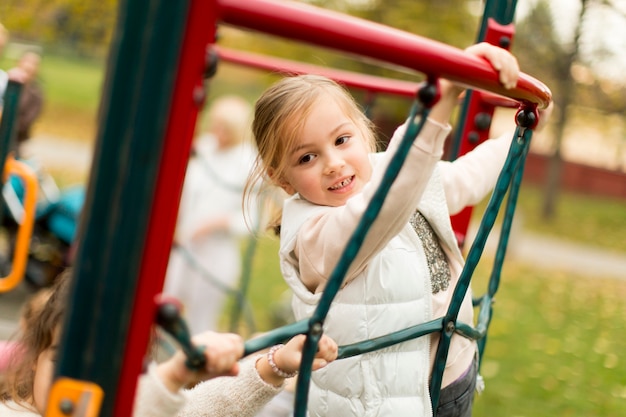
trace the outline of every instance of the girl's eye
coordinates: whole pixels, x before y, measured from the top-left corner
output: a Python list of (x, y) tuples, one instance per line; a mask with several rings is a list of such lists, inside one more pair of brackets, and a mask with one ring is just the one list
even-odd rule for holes
[(335, 143), (337, 147), (338, 146), (344, 144), (349, 141), (349, 136), (342, 136), (338, 138), (337, 138)]
[(314, 159), (314, 155), (310, 154), (305, 154), (305, 155), (301, 157), (298, 161), (298, 164), (305, 164), (313, 160)]

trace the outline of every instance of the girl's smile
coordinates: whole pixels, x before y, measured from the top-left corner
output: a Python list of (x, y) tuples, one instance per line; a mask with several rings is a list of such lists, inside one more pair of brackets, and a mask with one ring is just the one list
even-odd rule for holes
[(354, 176), (351, 176), (332, 186), (328, 188), (330, 189), (328, 190), (342, 192), (347, 192), (351, 190), (352, 189), (351, 185), (353, 184)]

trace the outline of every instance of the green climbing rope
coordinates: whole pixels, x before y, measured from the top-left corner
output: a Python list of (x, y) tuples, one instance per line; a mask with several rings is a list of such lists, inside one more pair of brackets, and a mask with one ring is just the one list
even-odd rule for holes
[[(455, 288), (450, 306), (445, 316), (380, 337), (348, 345), (340, 346), (338, 358), (341, 359), (369, 352), (436, 332), (441, 334), (430, 385), (432, 406), (435, 410), (438, 403), (441, 383), (451, 337), (455, 332), (479, 342), (479, 352), (482, 358), (488, 328), (492, 313), (492, 302), (498, 287), (525, 161), (532, 135), (532, 129), (521, 125), (519, 121), (526, 118), (520, 117), (510, 149), (472, 246), (469, 251), (464, 269)], [(299, 334), (307, 334), (296, 392), (295, 417), (306, 416), (312, 362), (321, 337), (324, 319), (351, 263), (359, 249), (373, 221), (379, 213), (383, 202), (405, 159), (410, 146), (419, 133), (429, 112), (429, 107), (417, 102), (411, 110), (409, 120), (418, 120), (409, 124), (398, 150), (391, 161), (381, 183), (349, 241), (336, 267), (330, 277), (321, 299), (312, 317), (271, 331), (259, 338), (246, 342), (246, 355)], [(457, 321), (458, 312), (469, 287), (474, 272), (505, 196), (508, 191), (508, 198), (493, 269), (488, 286), (488, 292), (477, 300), (479, 311), (476, 326)], [(534, 113), (534, 108), (519, 109), (522, 114)]]

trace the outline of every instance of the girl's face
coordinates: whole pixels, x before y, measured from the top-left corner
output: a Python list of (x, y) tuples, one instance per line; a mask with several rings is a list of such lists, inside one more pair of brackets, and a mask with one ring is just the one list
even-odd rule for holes
[(33, 404), (37, 410), (42, 415), (44, 415), (46, 409), (48, 396), (51, 386), (52, 380), (54, 373), (54, 368), (56, 363), (58, 335), (58, 330), (55, 334), (52, 345), (38, 356), (34, 371), (33, 392)]
[(288, 194), (298, 193), (305, 199), (315, 204), (335, 207), (344, 205), (349, 198), (360, 192), (370, 179), (372, 171), (368, 156), (368, 149), (359, 129), (345, 113), (335, 100), (318, 100), (304, 124), (300, 137), (292, 150), (286, 154), (286, 167), (283, 175), (278, 182)]

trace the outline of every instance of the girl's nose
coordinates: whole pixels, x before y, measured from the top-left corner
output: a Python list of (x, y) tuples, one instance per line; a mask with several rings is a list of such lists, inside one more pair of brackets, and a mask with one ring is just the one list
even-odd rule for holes
[(343, 166), (345, 165), (345, 161), (342, 155), (338, 152), (330, 152), (327, 156), (326, 160), (325, 169), (325, 174), (328, 175), (333, 174), (340, 171)]

